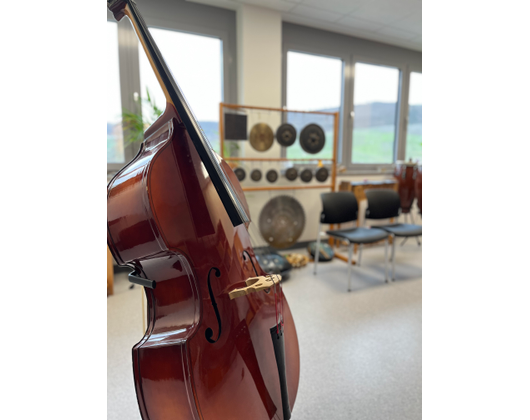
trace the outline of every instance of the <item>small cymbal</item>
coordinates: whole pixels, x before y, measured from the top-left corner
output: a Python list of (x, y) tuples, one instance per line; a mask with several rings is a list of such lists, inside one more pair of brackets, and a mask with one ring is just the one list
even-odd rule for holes
[(293, 181), (297, 178), (298, 174), (298, 172), (296, 168), (294, 167), (289, 167), (285, 172), (285, 176), (289, 181)]
[(267, 172), (266, 176), (267, 180), (271, 183), (275, 183), (278, 178), (278, 174), (276, 170), (272, 169), (271, 169)]
[(244, 180), (246, 176), (246, 172), (243, 168), (239, 167), (237, 167), (234, 171), (234, 172), (236, 176), (240, 182)]
[(257, 123), (252, 127), (249, 138), (249, 141), (251, 145), (255, 150), (263, 152), (271, 148), (273, 144), (274, 139), (274, 135), (272, 129), (268, 124), (264, 123)]
[(305, 169), (301, 172), (300, 177), (302, 181), (307, 183), (311, 181), (313, 177), (313, 174), (311, 170), (309, 169)]
[(320, 182), (324, 182), (328, 179), (329, 173), (328, 169), (325, 167), (321, 167), (316, 171), (315, 178)]
[(255, 169), (251, 171), (250, 177), (252, 180), (256, 182), (261, 180), (262, 176), (262, 172), (258, 169)]

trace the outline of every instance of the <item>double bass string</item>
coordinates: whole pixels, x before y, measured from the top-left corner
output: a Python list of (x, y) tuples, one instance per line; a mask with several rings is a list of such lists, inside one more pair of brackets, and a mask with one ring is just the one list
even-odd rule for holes
[[(283, 312), (283, 289), (281, 285), (281, 279), (274, 285), (273, 290), (275, 302), (276, 324), (277, 332), (278, 336), (282, 330), (284, 325)], [(250, 222), (248, 231), (254, 248), (261, 247), (268, 247), (269, 245), (262, 236), (257, 227)], [(269, 274), (269, 276), (277, 276), (277, 274)]]

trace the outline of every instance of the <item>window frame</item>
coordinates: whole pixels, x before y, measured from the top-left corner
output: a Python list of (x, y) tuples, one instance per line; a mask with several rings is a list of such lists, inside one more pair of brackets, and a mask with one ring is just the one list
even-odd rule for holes
[(407, 66), (406, 81), (406, 100), (404, 104), (403, 125), (402, 136), (403, 134), (403, 147), (401, 153), (401, 160), (406, 160), (406, 145), (408, 125), (409, 107), (410, 80), (411, 73), (418, 73), (422, 75), (422, 71), (421, 67), (417, 66), (410, 65)]
[[(347, 104), (348, 108), (348, 122), (347, 131), (345, 131), (345, 148), (343, 149), (342, 164), (351, 171), (366, 173), (383, 173), (392, 171), (394, 165), (399, 158), (400, 152), (400, 146), (402, 142), (402, 130), (400, 129), (403, 113), (403, 100), (402, 102), (403, 90), (404, 67), (403, 63), (391, 60), (384, 60), (353, 54), (351, 58), (352, 68), (350, 84), (351, 94), (351, 101)], [(391, 164), (381, 163), (352, 163), (352, 157), (353, 145), (355, 140), (353, 136), (354, 118), (355, 78), (355, 64), (357, 63), (392, 68), (399, 70), (397, 107), (395, 121), (395, 136), (393, 156), (393, 160)]]
[[(412, 71), (422, 73), (421, 58), (421, 52), (332, 32), (291, 23), (283, 22), (282, 33), (282, 106), (286, 107), (287, 77), (287, 52), (291, 51), (334, 58), (339, 58), (343, 60), (342, 102), (341, 107), (338, 152), (338, 164), (347, 169), (337, 176), (390, 174), (397, 160), (405, 160), (410, 75)], [(353, 128), (353, 120), (354, 68), (356, 62), (397, 68), (400, 72), (400, 85), (398, 89), (398, 102), (396, 124), (396, 139), (394, 147), (394, 160), (392, 164), (352, 164), (351, 159)], [(282, 157), (286, 156), (286, 152), (282, 150)]]
[[(219, 18), (219, 9), (203, 5), (189, 4), (178, 16), (178, 20), (161, 19), (155, 15), (162, 12), (157, 9), (157, 5), (153, 4), (151, 9), (147, 8), (142, 13), (148, 27), (180, 32), (220, 39), (222, 63), (220, 67), (222, 80), (222, 100), (234, 104), (237, 100), (237, 82), (236, 27), (230, 24), (230, 18), (226, 16), (222, 19)], [(139, 96), (141, 91), (140, 74), (140, 63), (139, 56), (141, 47), (131, 24), (128, 19), (122, 19), (118, 24), (118, 52), (120, 76), (121, 107), (141, 113), (141, 104), (134, 98)], [(139, 144), (130, 144), (124, 147), (125, 163), (107, 163), (107, 173), (116, 172), (132, 160), (139, 150)], [(111, 12), (107, 11), (107, 21), (116, 22)], [(223, 10), (222, 14), (234, 13), (233, 19), (235, 24), (235, 12)], [(210, 27), (209, 22), (214, 22)]]
[[(287, 56), (288, 52), (294, 52), (304, 54), (308, 54), (325, 58), (340, 59), (342, 62), (341, 100), (339, 108), (339, 144), (338, 149), (340, 152), (343, 127), (344, 116), (345, 90), (344, 85), (346, 69), (348, 61), (346, 55), (330, 54), (330, 51), (324, 52), (321, 48), (315, 47), (310, 48), (311, 52), (307, 51), (307, 48), (293, 46), (291, 49), (288, 44), (283, 43), (282, 48), (282, 107), (286, 109), (287, 101)], [(281, 158), (287, 158), (287, 148), (282, 146), (281, 149)], [(294, 165), (303, 166), (302, 162)]]

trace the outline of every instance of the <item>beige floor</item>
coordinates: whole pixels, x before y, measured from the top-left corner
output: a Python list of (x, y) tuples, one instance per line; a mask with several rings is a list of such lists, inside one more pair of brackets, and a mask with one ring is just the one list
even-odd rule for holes
[[(384, 248), (368, 248), (363, 253), (362, 267), (353, 267), (352, 292), (346, 291), (346, 264), (337, 260), (320, 265), (318, 275), (314, 276), (311, 267), (294, 270), (290, 279), (284, 282), (284, 292), (289, 301), (296, 322), (301, 352), (301, 374), (299, 391), (291, 420), (355, 419), (394, 420), (410, 420), (421, 419), (421, 369), (422, 251), (413, 239), (398, 247), (396, 254), (396, 283), (384, 284)], [(130, 290), (124, 274), (116, 277), (115, 295), (108, 298), (108, 388), (108, 420), (140, 420), (132, 378), (131, 348), (142, 337), (141, 291), (138, 286)]]

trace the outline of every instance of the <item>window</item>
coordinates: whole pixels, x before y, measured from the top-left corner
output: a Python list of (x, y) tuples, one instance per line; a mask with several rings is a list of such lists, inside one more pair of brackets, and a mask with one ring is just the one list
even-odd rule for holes
[[(286, 105), (288, 109), (308, 111), (316, 111), (335, 112), (340, 110), (342, 94), (342, 75), (343, 63), (341, 59), (320, 56), (289, 51), (287, 55), (287, 90)], [(312, 123), (318, 124), (323, 128), (326, 138), (325, 146), (318, 156), (324, 158), (333, 158), (333, 126), (334, 120), (332, 116), (290, 113), (287, 116), (287, 121), (295, 126), (298, 136), (306, 125)], [(287, 159), (314, 157), (302, 149), (298, 141), (291, 146), (287, 148)]]
[[(219, 104), (222, 100), (223, 73), (222, 68), (222, 41), (217, 38), (196, 35), (163, 29), (149, 28), (152, 35), (174, 77), (185, 96), (199, 123), (216, 152), (219, 152)], [(148, 60), (142, 49), (140, 56), (140, 67), (141, 89), (143, 98), (142, 109), (143, 117), (151, 123), (156, 119), (152, 107), (146, 103), (146, 89), (148, 89), (152, 100), (160, 110), (164, 111), (166, 102), (165, 97)]]
[(422, 159), (422, 74), (413, 72), (410, 75), (409, 106), (406, 147), (406, 160), (412, 159), (421, 163)]
[(107, 22), (107, 96), (107, 163), (124, 163), (125, 159), (124, 155), (123, 134), (121, 119), (121, 101), (120, 84), (119, 69), (117, 24), (114, 22)]
[(394, 156), (396, 133), (396, 127), (400, 78), (400, 71), (396, 68), (360, 63), (355, 63), (354, 84), (354, 118), (351, 159), (354, 164), (390, 164), (394, 162)]

